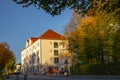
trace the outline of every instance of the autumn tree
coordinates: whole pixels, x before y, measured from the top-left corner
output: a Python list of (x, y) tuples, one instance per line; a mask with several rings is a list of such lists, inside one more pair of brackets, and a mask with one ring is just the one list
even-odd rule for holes
[[(99, 12), (103, 12), (107, 15), (111, 15), (109, 17), (110, 21), (109, 19), (110, 22), (109, 25), (112, 26), (112, 29), (108, 36), (109, 38), (108, 42), (109, 46), (109, 52), (112, 56), (113, 60), (113, 62), (117, 62), (120, 60), (118, 59), (119, 53), (119, 49), (117, 48), (120, 48), (120, 46), (118, 46), (119, 42), (119, 36), (120, 22), (119, 17), (120, 19), (120, 3), (119, 5), (120, 1), (120, 0), (95, 0), (92, 2), (93, 6), (92, 5), (91, 10), (89, 10), (88, 14), (92, 12), (94, 13), (94, 15)], [(108, 52), (108, 49), (107, 50)]]
[(120, 3), (119, 5), (120, 1), (120, 0), (92, 0), (91, 4), (92, 4), (90, 9), (94, 11), (95, 12), (104, 11), (104, 10), (108, 13), (110, 13), (114, 11), (115, 11), (115, 10), (120, 8)]
[(11, 52), (9, 45), (6, 43), (0, 43), (0, 73), (5, 72), (5, 73), (9, 73), (10, 70), (14, 67), (15, 61), (15, 56), (13, 52), (12, 50)]
[[(75, 15), (77, 14), (73, 14), (73, 16), (70, 22), (66, 27), (65, 30), (65, 34), (68, 33), (70, 34), (70, 32), (73, 36), (69, 36), (69, 43), (73, 45), (70, 45), (71, 50), (74, 52), (77, 52), (75, 51), (79, 52), (79, 48), (80, 48), (78, 44), (79, 43), (78, 39), (82, 37), (81, 36), (82, 36), (84, 35), (80, 33), (79, 32), (77, 29), (79, 29), (76, 27), (80, 26), (81, 29), (81, 26), (91, 26), (91, 29), (90, 27), (86, 27), (82, 28), (84, 29), (84, 33), (87, 29), (87, 32), (94, 36), (95, 32), (97, 32), (96, 35), (97, 36), (99, 34), (102, 34), (103, 37), (103, 34), (108, 31), (109, 34), (109, 29), (112, 27), (109, 25), (116, 26), (114, 25), (119, 25), (120, 22), (119, 21), (120, 14), (118, 13), (120, 12), (119, 8), (119, 4), (120, 0), (90, 0), (92, 1), (88, 4), (90, 5), (88, 11), (85, 15), (87, 15), (87, 18), (86, 19), (84, 18), (83, 17), (84, 21), (83, 19), (81, 24), (81, 18), (79, 14)], [(84, 41), (86, 40), (86, 42), (89, 41), (87, 37)], [(75, 23), (76, 21), (77, 19), (77, 21), (79, 24), (79, 25)], [(78, 33), (74, 34), (76, 33), (74, 33), (71, 32), (75, 32), (73, 31), (78, 32)], [(75, 36), (78, 38), (75, 39), (74, 35)], [(80, 36), (79, 36), (79, 34), (80, 34), (82, 35)], [(98, 26), (95, 28), (93, 27)], [(105, 31), (103, 30), (108, 29)], [(73, 48), (78, 47), (75, 49)], [(77, 16), (77, 18), (74, 17)], [(89, 32), (92, 31), (94, 32)], [(97, 27), (97, 31), (96, 29)], [(86, 25), (87, 24), (89, 25)], [(108, 37), (108, 34), (107, 35)], [(99, 36), (100, 37), (101, 35)], [(74, 42), (71, 42), (72, 41)]]
[[(119, 49), (117, 48), (120, 48), (118, 44), (119, 44), (119, 33), (120, 23), (119, 19), (120, 15), (119, 12), (120, 12), (119, 8), (119, 4), (118, 4), (120, 0), (92, 0), (91, 4), (92, 4), (90, 8), (86, 14), (87, 16), (85, 17), (83, 17), (77, 22), (81, 22), (76, 26), (76, 29), (71, 32), (69, 36), (68, 34), (69, 42), (69, 48), (71, 52), (76, 54), (76, 56), (77, 60), (82, 61), (83, 61), (87, 64), (93, 64), (93, 63), (97, 64), (101, 64), (105, 65), (105, 63), (115, 62), (119, 62)], [(118, 63), (117, 65), (119, 66)], [(113, 67), (112, 65), (111, 67)]]
[(120, 48), (119, 50), (120, 46), (120, 27), (118, 27), (118, 30), (116, 27), (110, 36), (110, 42), (111, 46), (110, 44), (111, 49), (111, 53), (113, 54), (111, 54), (113, 62), (120, 62)]

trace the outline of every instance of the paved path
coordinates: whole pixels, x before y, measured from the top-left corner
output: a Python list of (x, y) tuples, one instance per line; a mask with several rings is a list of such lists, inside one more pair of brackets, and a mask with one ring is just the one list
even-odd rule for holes
[[(87, 76), (89, 75), (85, 76), (41, 76), (29, 75), (27, 80), (120, 80), (120, 76)], [(19, 75), (19, 80), (24, 80), (24, 79), (23, 75)], [(12, 76), (13, 80), (16, 80), (16, 76), (14, 76), (16, 75)]]

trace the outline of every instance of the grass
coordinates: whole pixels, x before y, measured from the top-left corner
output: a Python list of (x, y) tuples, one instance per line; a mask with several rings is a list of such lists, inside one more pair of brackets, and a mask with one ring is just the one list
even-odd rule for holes
[(4, 79), (5, 77), (5, 75), (1, 75), (0, 78), (0, 80)]

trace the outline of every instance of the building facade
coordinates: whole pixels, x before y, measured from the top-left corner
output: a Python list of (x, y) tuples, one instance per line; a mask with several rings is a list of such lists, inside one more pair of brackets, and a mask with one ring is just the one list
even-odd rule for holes
[(16, 72), (21, 72), (21, 63), (17, 63), (19, 64), (16, 64)]
[(70, 70), (71, 63), (70, 52), (69, 54), (67, 47), (68, 49), (68, 40), (64, 38), (64, 37), (50, 29), (44, 33), (40, 36), (36, 38), (35, 37), (31, 37), (30, 39), (26, 41), (26, 47), (22, 50), (21, 55), (21, 69), (23, 73), (28, 72), (26, 73), (35, 74), (42, 74), (46, 69), (47, 71), (47, 68), (51, 66), (56, 67), (60, 72), (61, 70), (65, 71), (66, 67), (69, 72)]

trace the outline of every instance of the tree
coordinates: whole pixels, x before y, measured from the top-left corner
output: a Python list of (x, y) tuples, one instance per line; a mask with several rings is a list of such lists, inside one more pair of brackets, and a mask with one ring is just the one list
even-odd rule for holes
[[(111, 15), (113, 14), (107, 14), (107, 16), (105, 12), (100, 12), (98, 13), (94, 16), (82, 17), (84, 18), (80, 19), (81, 22), (80, 23), (77, 27), (76, 30), (73, 31), (69, 36), (69, 44), (70, 44), (69, 48), (72, 52), (77, 54), (77, 57), (81, 60), (87, 62), (85, 63), (90, 63), (97, 62), (104, 63), (105, 61), (104, 56), (108, 56), (109, 55), (107, 51), (109, 50), (108, 48), (109, 48), (108, 42), (109, 38), (109, 34), (111, 34), (112, 30), (115, 27), (110, 25), (113, 24), (114, 24), (115, 21), (112, 20), (114, 20), (114, 16)], [(105, 51), (106, 49), (108, 50), (106, 51)]]
[(111, 40), (110, 38), (111, 42), (111, 44), (112, 56), (111, 54), (113, 62), (120, 62), (120, 48), (119, 50), (120, 46), (120, 27), (114, 31), (110, 36)]
[(119, 11), (120, 5), (120, 0), (13, 0), (14, 2), (18, 4), (23, 5), (23, 7), (28, 7), (33, 5), (34, 6), (38, 9), (42, 9), (46, 12), (52, 15), (52, 16), (59, 15), (64, 9), (68, 8), (73, 9), (77, 12), (79, 13), (84, 12), (84, 13), (89, 12), (89, 15), (93, 14), (92, 15), (99, 11), (104, 10), (108, 12), (106, 13), (109, 13), (115, 11), (117, 8), (118, 10), (117, 14), (119, 14), (120, 9)]
[[(75, 72), (75, 74), (78, 70), (76, 71), (74, 71), (78, 68), (80, 68), (79, 70), (83, 70), (83, 73), (85, 73), (85, 71), (93, 71), (91, 70), (95, 69), (96, 73), (100, 74), (105, 73), (111, 73), (115, 74), (112, 72), (120, 73), (118, 72), (113, 70), (115, 64), (117, 66), (115, 70), (118, 69), (119, 71), (120, 54), (119, 52), (120, 45), (119, 47), (120, 41), (119, 36), (120, 31), (120, 27), (118, 19), (114, 16), (115, 12), (112, 12), (108, 14), (106, 14), (106, 11), (99, 11), (94, 15), (90, 15), (86, 17), (82, 17), (80, 20), (78, 19), (80, 22), (76, 27), (76, 29), (71, 32), (68, 36), (69, 42), (69, 50), (74, 54), (76, 54), (76, 57), (75, 57), (78, 61), (86, 63), (83, 65), (79, 63), (79, 65), (76, 64), (77, 66), (78, 67), (74, 66), (72, 68), (73, 72)], [(95, 74), (95, 72), (92, 73)], [(100, 66), (101, 65), (103, 66)], [(81, 65), (81, 68), (80, 67)]]
[(15, 63), (15, 56), (13, 52), (9, 49), (9, 45), (6, 43), (0, 43), (0, 72), (1, 74), (4, 70), (7, 74), (12, 68), (13, 67), (15, 66), (13, 66)]
[(83, 11), (85, 11), (89, 5), (91, 1), (92, 0), (12, 0), (18, 4), (24, 5), (22, 6), (24, 7), (28, 7), (33, 5), (34, 6), (38, 9), (42, 9), (53, 16), (58, 15), (62, 12), (62, 10), (66, 9), (67, 8), (75, 9), (77, 11), (79, 9), (83, 9)]
[(78, 25), (79, 23), (80, 25), (80, 19), (85, 16), (84, 15), (82, 12), (81, 14), (77, 13), (74, 11), (73, 10), (72, 16), (70, 21), (64, 28), (64, 35), (68, 36), (70, 34), (75, 30), (76, 30), (76, 29)]
[[(106, 63), (115, 62), (119, 62), (119, 55), (120, 57), (119, 50), (120, 46), (116, 44), (119, 44), (119, 37), (120, 19), (119, 21), (120, 16), (119, 11), (120, 13), (119, 4), (120, 0), (91, 0), (91, 4), (89, 8), (87, 13), (86, 14), (85, 13), (86, 17), (76, 18), (73, 16), (74, 17), (73, 22), (72, 20), (69, 24), (71, 25), (69, 25), (65, 28), (71, 31), (67, 35), (67, 36), (69, 40), (69, 50), (76, 56), (77, 60), (82, 61), (83, 61), (87, 64), (93, 64), (95, 63), (105, 65)], [(79, 22), (78, 25), (74, 26), (74, 22), (75, 20), (79, 20), (76, 22)], [(101, 67), (101, 70), (103, 70), (103, 67)], [(69, 29), (73, 29), (71, 30)], [(75, 27), (72, 27), (73, 26)], [(66, 30), (65, 31), (66, 33)], [(109, 68), (109, 65), (108, 66)]]
[(120, 7), (120, 3), (119, 5), (120, 1), (120, 0), (94, 0), (91, 2), (92, 6), (91, 4), (91, 9), (98, 12), (99, 11), (103, 11), (104, 10), (108, 12), (106, 13), (111, 13), (112, 12), (116, 10), (114, 9), (119, 9)]

